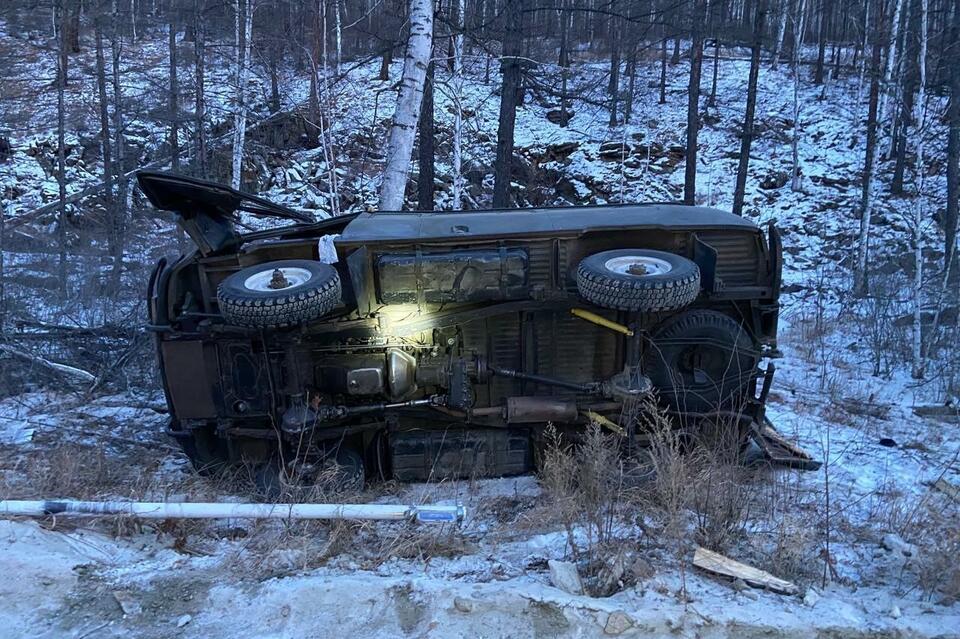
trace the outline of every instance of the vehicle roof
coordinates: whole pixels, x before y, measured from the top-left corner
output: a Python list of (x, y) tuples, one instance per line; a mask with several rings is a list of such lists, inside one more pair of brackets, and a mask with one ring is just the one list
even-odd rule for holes
[(362, 213), (348, 224), (337, 242), (346, 243), (387, 242), (393, 240), (434, 240), (483, 237), (554, 234), (571, 234), (612, 229), (639, 228), (655, 228), (685, 230), (716, 229), (758, 229), (754, 223), (731, 213), (712, 208), (674, 204), (632, 204), (618, 205), (470, 211), (462, 212), (386, 212)]

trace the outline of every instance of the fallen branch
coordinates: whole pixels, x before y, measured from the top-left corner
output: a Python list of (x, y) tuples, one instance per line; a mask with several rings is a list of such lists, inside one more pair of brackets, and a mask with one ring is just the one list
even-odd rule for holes
[(0, 351), (5, 352), (9, 354), (31, 362), (54, 372), (76, 378), (87, 383), (95, 383), (97, 378), (91, 373), (85, 370), (72, 366), (51, 361), (37, 355), (18, 349), (7, 344), (0, 344)]

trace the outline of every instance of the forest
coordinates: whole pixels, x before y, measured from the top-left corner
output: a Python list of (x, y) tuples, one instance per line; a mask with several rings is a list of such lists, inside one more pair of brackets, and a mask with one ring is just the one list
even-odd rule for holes
[[(45, 581), (51, 556), (69, 566), (45, 584), (0, 591), (0, 614), (18, 636), (33, 636), (40, 613), (48, 634), (134, 631), (141, 636), (312, 633), (317, 618), (365, 636), (429, 634), (438, 618), (447, 632), (511, 637), (520, 610), (530, 636), (663, 635), (679, 627), (736, 636), (738, 627), (802, 638), (813, 628), (837, 636), (936, 636), (960, 622), (957, 509), (960, 402), (960, 0), (23, 0), (0, 2), (0, 498), (244, 499), (250, 487), (234, 478), (198, 478), (164, 433), (168, 410), (147, 311), (146, 290), (156, 263), (193, 250), (172, 214), (154, 209), (137, 185), (136, 171), (156, 169), (222, 183), (320, 220), (356, 212), (515, 209), (665, 202), (714, 207), (779, 232), (784, 242), (777, 369), (767, 412), (779, 431), (825, 464), (817, 473), (753, 468), (716, 459), (679, 458), (669, 445), (649, 453), (664, 481), (634, 492), (599, 438), (584, 453), (558, 448), (540, 476), (376, 487), (354, 497), (362, 501), (463, 502), (473, 514), (461, 528), (433, 533), (391, 525), (165, 522), (152, 528), (115, 517), (63, 531), (0, 520), (0, 534), (11, 539), (10, 569)], [(792, 597), (707, 579), (687, 568), (696, 544), (724, 553), (800, 585)], [(578, 564), (585, 583), (579, 598), (550, 590), (553, 561)], [(363, 612), (345, 620), (329, 583), (390, 613)], [(160, 594), (170, 585), (198, 595), (171, 603)], [(245, 214), (244, 232), (277, 223)], [(202, 602), (244, 607), (235, 617)]]

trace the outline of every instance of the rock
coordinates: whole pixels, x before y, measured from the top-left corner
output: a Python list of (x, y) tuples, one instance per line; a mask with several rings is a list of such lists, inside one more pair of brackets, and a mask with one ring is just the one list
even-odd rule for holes
[(622, 588), (622, 579), (626, 571), (627, 560), (624, 553), (620, 551), (611, 559), (605, 562), (601, 568), (598, 575), (598, 595), (603, 596), (613, 594)]
[(124, 614), (130, 616), (138, 615), (142, 612), (142, 608), (138, 601), (129, 593), (124, 591), (115, 591), (112, 593)]
[(804, 605), (808, 607), (813, 608), (821, 598), (821, 596), (816, 590), (812, 588), (808, 588), (804, 596), (803, 601)]
[(741, 578), (737, 578), (732, 582), (731, 586), (735, 591), (740, 592), (748, 591), (749, 587), (745, 581)]
[(749, 599), (755, 601), (759, 599), (757, 593), (752, 590), (745, 590), (739, 593), (740, 595)]
[(651, 564), (645, 559), (641, 557), (637, 557), (632, 563), (630, 567), (630, 572), (634, 579), (639, 582), (648, 580), (654, 576), (655, 570)]
[(790, 176), (785, 171), (776, 171), (764, 177), (760, 182), (759, 187), (766, 190), (778, 189), (784, 186), (788, 181)]
[(559, 109), (555, 109), (547, 112), (546, 117), (549, 122), (563, 126), (566, 126), (575, 115), (575, 113), (569, 108), (564, 112)]
[(548, 145), (541, 161), (564, 161), (579, 148), (579, 142), (564, 142), (562, 143), (552, 144)]
[(913, 558), (917, 556), (917, 550), (916, 546), (905, 541), (898, 535), (892, 533), (888, 533), (882, 537), (881, 545), (885, 550), (899, 554), (904, 557)]
[(550, 573), (550, 581), (553, 586), (570, 594), (581, 595), (584, 593), (583, 585), (575, 564), (569, 562), (554, 560), (548, 560), (548, 566)]
[(477, 604), (472, 600), (467, 598), (459, 597), (454, 597), (454, 606), (457, 611), (464, 613), (469, 613), (475, 610)]
[(895, 619), (898, 619), (902, 617), (902, 612), (898, 605), (894, 605), (890, 612), (890, 616)]
[(633, 623), (632, 619), (625, 613), (621, 611), (616, 611), (609, 614), (604, 629), (604, 633), (608, 635), (619, 635), (632, 627)]
[(177, 628), (181, 628), (188, 624), (192, 620), (192, 616), (188, 614), (184, 614), (177, 619), (176, 624)]
[(605, 142), (600, 145), (598, 154), (601, 159), (611, 161), (621, 161), (632, 154), (629, 146), (620, 142)]

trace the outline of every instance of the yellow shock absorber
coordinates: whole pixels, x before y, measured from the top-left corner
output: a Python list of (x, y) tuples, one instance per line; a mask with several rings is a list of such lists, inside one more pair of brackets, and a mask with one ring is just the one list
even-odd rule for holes
[(615, 422), (600, 414), (590, 410), (586, 410), (581, 412), (592, 422), (608, 429), (622, 437), (626, 436), (626, 432), (624, 428)]
[(579, 318), (630, 337), (634, 336), (634, 332), (627, 327), (623, 325), (605, 318), (592, 312), (583, 309), (573, 308), (570, 313)]

